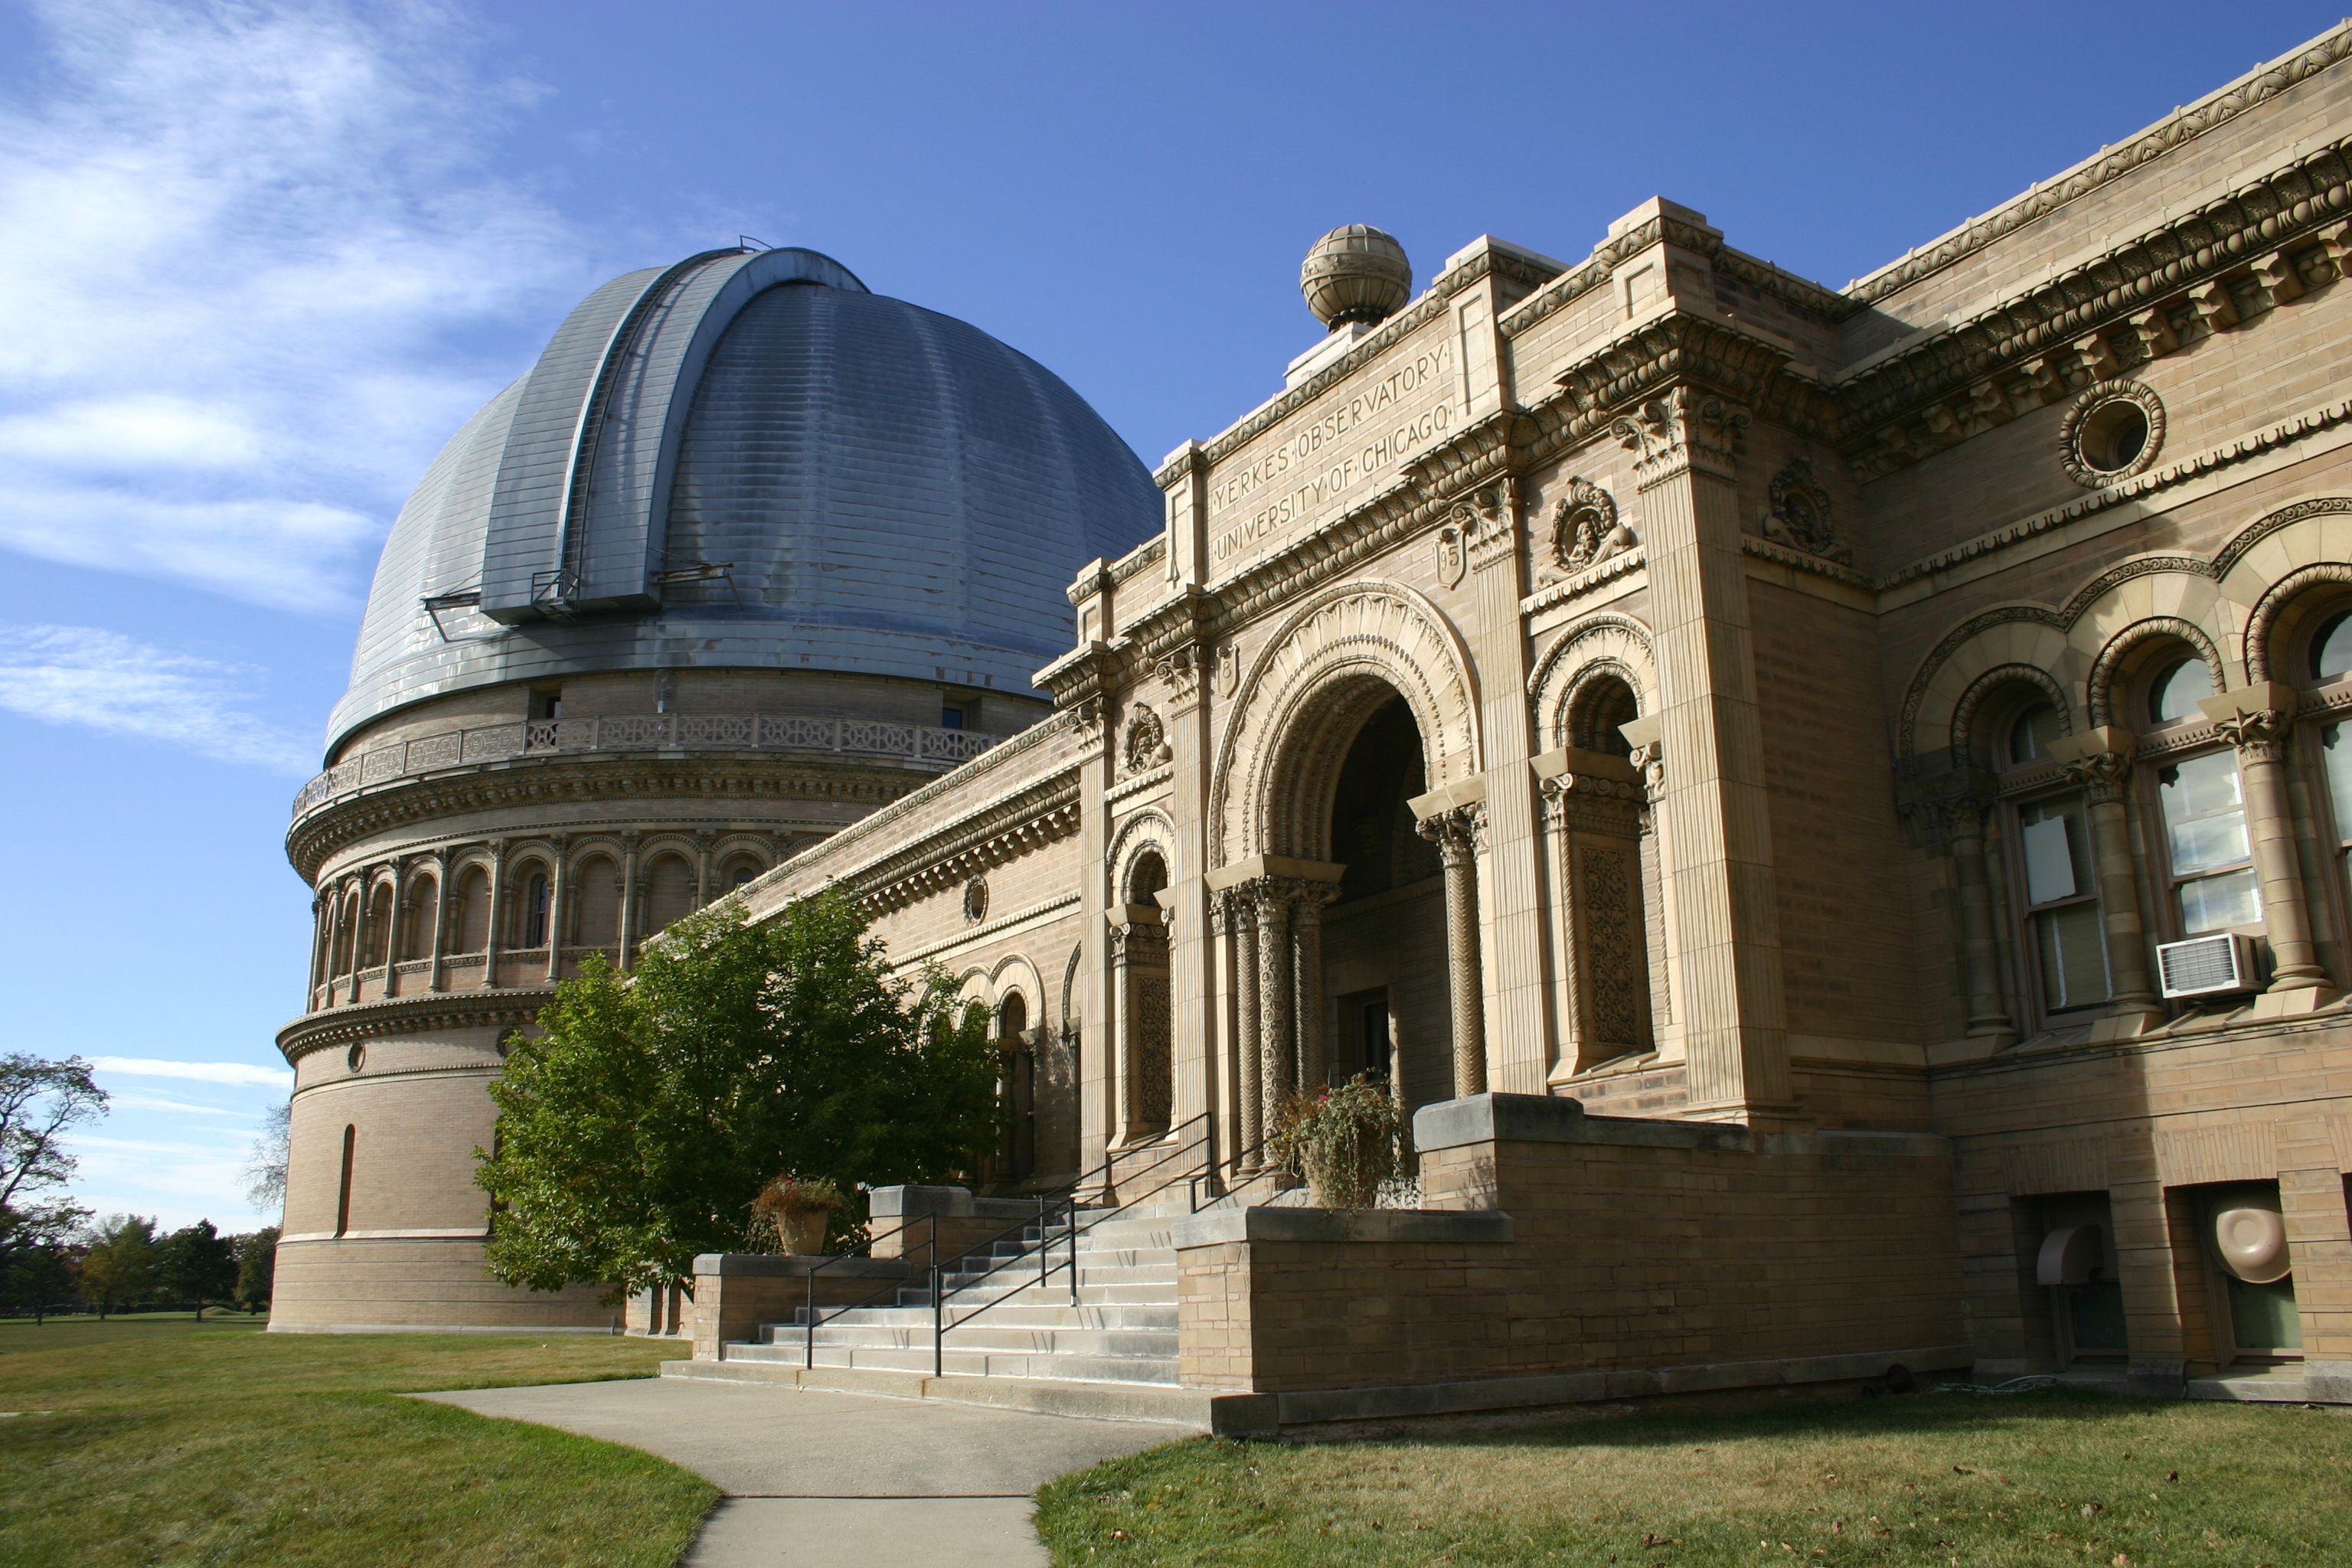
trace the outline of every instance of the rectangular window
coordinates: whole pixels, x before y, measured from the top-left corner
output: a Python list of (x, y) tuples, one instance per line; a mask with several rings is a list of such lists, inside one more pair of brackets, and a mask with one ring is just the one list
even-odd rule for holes
[(2017, 813), (2027, 909), (2046, 1008), (2053, 1012), (2104, 1002), (2110, 994), (2104, 937), (2090, 858), (2087, 825), (2080, 797), (2064, 797), (2021, 805)]
[(2232, 752), (2217, 751), (2158, 769), (2159, 796), (2171, 875), (2183, 931), (2192, 934), (2257, 923), (2261, 919), (2260, 897), (2252, 867), (2237, 761)]
[(2338, 723), (2325, 726), (2320, 731), (2321, 752), (2339, 846), (2339, 856), (2352, 865), (2352, 725)]

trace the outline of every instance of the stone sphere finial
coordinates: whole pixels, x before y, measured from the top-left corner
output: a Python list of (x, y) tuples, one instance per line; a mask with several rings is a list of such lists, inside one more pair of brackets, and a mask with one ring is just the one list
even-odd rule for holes
[(1412, 268), (1402, 245), (1386, 232), (1365, 225), (1347, 225), (1328, 232), (1310, 248), (1301, 267), (1300, 286), (1309, 308), (1328, 329), (1335, 330), (1350, 322), (1375, 323), (1394, 313), (1411, 299)]

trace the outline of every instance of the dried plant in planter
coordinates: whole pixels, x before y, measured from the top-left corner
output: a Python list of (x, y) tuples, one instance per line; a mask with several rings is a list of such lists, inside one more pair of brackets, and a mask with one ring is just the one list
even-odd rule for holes
[(777, 1177), (761, 1189), (751, 1204), (751, 1230), (757, 1244), (772, 1245), (788, 1255), (811, 1256), (822, 1254), (825, 1234), (834, 1215), (846, 1205), (838, 1185), (828, 1177), (803, 1178), (785, 1174)]
[(1315, 1206), (1337, 1209), (1366, 1209), (1375, 1206), (1381, 1186), (1398, 1174), (1400, 1118), (1396, 1103), (1386, 1086), (1362, 1077), (1312, 1096), (1295, 1096), (1278, 1110), (1267, 1142), (1269, 1154), (1277, 1163), (1307, 1180)]

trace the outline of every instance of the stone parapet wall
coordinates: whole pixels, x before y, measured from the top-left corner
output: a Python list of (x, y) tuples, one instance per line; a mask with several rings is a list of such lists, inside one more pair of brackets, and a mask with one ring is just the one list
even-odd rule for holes
[(791, 1321), (805, 1306), (846, 1307), (886, 1299), (892, 1289), (911, 1277), (908, 1264), (898, 1259), (784, 1256), (760, 1254), (711, 1254), (697, 1257), (692, 1291), (682, 1316), (693, 1340), (695, 1360), (716, 1361), (724, 1343), (751, 1340), (767, 1323)]
[(1276, 1393), (1444, 1384), (1622, 1371), (1644, 1387), (1688, 1368), (1702, 1386), (1883, 1373), (1891, 1363), (1956, 1364), (1967, 1360), (1955, 1255), (1950, 1153), (1943, 1139), (1911, 1133), (1751, 1134), (1745, 1127), (1590, 1117), (1572, 1100), (1493, 1094), (1428, 1106), (1416, 1117), (1424, 1211), (1345, 1215), (1283, 1209), (1213, 1214), (1179, 1226), (1182, 1376), (1188, 1386)]

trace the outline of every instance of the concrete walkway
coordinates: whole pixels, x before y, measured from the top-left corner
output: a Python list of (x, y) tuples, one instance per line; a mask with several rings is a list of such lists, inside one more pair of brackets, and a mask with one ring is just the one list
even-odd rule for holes
[(523, 1420), (642, 1448), (704, 1476), (725, 1494), (685, 1561), (689, 1568), (845, 1568), (901, 1561), (922, 1568), (1042, 1568), (1049, 1560), (1031, 1526), (1031, 1494), (1045, 1481), (1074, 1469), (1186, 1436), (1171, 1425), (1094, 1420), (824, 1392), (659, 1379), (469, 1391), (422, 1395), (489, 1415)]

